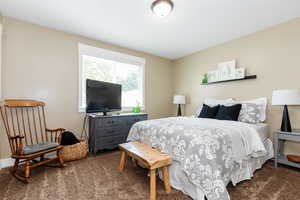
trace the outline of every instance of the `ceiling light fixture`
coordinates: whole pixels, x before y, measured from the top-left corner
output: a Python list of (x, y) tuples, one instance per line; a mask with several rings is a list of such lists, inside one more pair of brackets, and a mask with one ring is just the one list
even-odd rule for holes
[(154, 14), (160, 17), (164, 17), (168, 15), (172, 10), (174, 6), (173, 2), (170, 0), (156, 0), (152, 3), (151, 8)]

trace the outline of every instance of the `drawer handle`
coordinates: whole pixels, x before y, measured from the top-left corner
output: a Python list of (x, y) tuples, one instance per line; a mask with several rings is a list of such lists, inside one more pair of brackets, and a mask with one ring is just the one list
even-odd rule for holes
[(112, 130), (110, 131), (106, 132), (108, 133), (114, 133), (116, 131)]

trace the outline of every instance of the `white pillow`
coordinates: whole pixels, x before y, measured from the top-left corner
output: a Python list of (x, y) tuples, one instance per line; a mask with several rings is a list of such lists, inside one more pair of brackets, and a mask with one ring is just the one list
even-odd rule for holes
[(240, 121), (250, 123), (255, 123), (264, 122), (266, 119), (266, 112), (267, 102), (267, 98), (263, 97), (265, 98), (260, 98), (251, 100), (243, 101), (234, 101), (234, 103), (238, 103), (243, 105), (242, 106), (239, 117), (238, 121)]
[(196, 111), (194, 116), (197, 117), (198, 117), (202, 109), (204, 103), (205, 104), (210, 106), (223, 105), (232, 105), (234, 102), (232, 98), (228, 98), (230, 99), (205, 99), (203, 103), (199, 106), (198, 107)]

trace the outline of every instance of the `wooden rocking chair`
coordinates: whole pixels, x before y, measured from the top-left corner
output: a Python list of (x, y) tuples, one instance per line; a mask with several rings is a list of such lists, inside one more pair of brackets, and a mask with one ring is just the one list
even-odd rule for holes
[[(1, 110), (1, 115), (8, 138), (13, 159), (15, 159), (15, 163), (11, 170), (12, 175), (22, 182), (27, 183), (30, 177), (30, 173), (31, 169), (53, 161), (58, 161), (58, 167), (64, 167), (64, 160), (60, 157), (59, 152), (62, 148), (60, 144), (60, 135), (65, 129), (61, 128), (55, 129), (47, 129), (44, 108), (45, 104), (43, 102), (32, 100), (16, 100), (10, 99), (4, 101), (0, 108)], [(56, 152), (56, 156), (48, 158), (44, 155), (52, 152)], [(23, 162), (22, 168), (24, 173), (20, 175), (17, 171)]]

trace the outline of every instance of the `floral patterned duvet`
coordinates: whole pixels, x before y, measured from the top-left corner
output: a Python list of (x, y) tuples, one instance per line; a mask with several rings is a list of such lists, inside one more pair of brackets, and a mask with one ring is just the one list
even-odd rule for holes
[(226, 200), (230, 199), (229, 195), (226, 189), (226, 185), (230, 181), (233, 171), (240, 167), (241, 161), (253, 157), (257, 157), (265, 155), (266, 151), (262, 142), (256, 130), (246, 123), (231, 121), (226, 121), (189, 117), (173, 117), (139, 122), (132, 126), (127, 141), (139, 141), (168, 154), (179, 163), (191, 182), (195, 185), (200, 188), (209, 200), (218, 200), (216, 199)]

